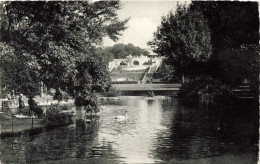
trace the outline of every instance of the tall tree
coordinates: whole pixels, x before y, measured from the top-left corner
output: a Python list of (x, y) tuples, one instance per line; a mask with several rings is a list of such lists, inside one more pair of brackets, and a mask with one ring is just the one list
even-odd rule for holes
[(210, 73), (218, 78), (222, 76), (223, 72), (221, 71), (219, 58), (223, 52), (224, 53), (229, 49), (233, 48), (238, 49), (243, 45), (259, 45), (259, 21), (258, 2), (223, 2), (217, 1), (213, 2), (205, 2), (193, 1), (190, 6), (191, 10), (198, 10), (202, 12), (204, 16), (208, 21), (209, 27), (211, 31), (211, 36), (213, 49), (212, 50), (212, 55), (208, 69)]
[[(15, 49), (15, 55), (19, 55), (28, 54), (32, 57), (30, 62), (36, 63), (40, 69), (33, 71), (35, 77), (45, 84), (49, 88), (54, 88), (69, 92), (71, 91), (73, 81), (85, 82), (77, 79), (80, 73), (77, 64), (87, 60), (87, 64), (102, 64), (104, 63), (97, 62), (101, 58), (95, 58), (94, 53), (97, 46), (102, 45), (102, 40), (104, 36), (109, 36), (112, 40), (117, 40), (121, 33), (126, 27), (127, 20), (120, 21), (117, 15), (117, 11), (122, 7), (118, 1), (103, 1), (95, 2), (81, 1), (77, 2), (67, 1), (54, 2), (48, 1), (43, 1), (39, 2), (6, 2), (2, 3), (6, 11), (1, 20), (1, 41), (4, 42)], [(104, 69), (97, 69), (101, 75), (106, 73)], [(101, 81), (108, 79), (101, 76), (97, 76)], [(94, 74), (88, 73), (93, 77), (90, 79), (95, 80)], [(92, 92), (89, 88), (85, 92)], [(91, 84), (97, 83), (96, 81), (92, 81)], [(87, 71), (93, 71), (93, 67)]]
[(190, 11), (189, 7), (178, 5), (175, 13), (170, 12), (167, 16), (162, 18), (161, 24), (158, 28), (154, 35), (154, 40), (148, 43), (153, 49), (157, 53), (163, 56), (166, 56), (166, 63), (173, 66), (177, 74), (181, 75), (183, 83), (185, 82), (184, 75), (189, 73), (189, 67), (195, 63), (200, 62), (206, 62), (209, 58), (211, 54), (211, 48), (212, 50), (210, 31), (208, 27), (208, 23), (200, 11)]
[(202, 12), (204, 16), (208, 21), (209, 26), (211, 30), (212, 37), (213, 49), (214, 53), (220, 52), (224, 49), (229, 48), (237, 48), (244, 44), (258, 44), (259, 39), (258, 38), (259, 29), (258, 6), (257, 2), (223, 2), (217, 1), (213, 2), (198, 2), (194, 1), (191, 5), (191, 10), (198, 10)]

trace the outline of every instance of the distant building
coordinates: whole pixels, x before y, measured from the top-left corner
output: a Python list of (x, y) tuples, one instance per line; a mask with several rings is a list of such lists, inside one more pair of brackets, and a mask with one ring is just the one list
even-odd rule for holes
[(159, 57), (155, 54), (151, 54), (153, 55), (145, 56), (142, 55), (138, 57), (135, 57), (131, 55), (127, 56), (127, 58), (125, 59), (114, 59), (113, 61), (109, 62), (109, 69), (111, 72), (114, 68), (118, 69), (117, 68), (124, 70), (138, 70), (147, 68), (151, 66), (155, 66), (159, 67), (161, 65), (163, 57)]
[(134, 57), (130, 55), (128, 57), (127, 55), (127, 60), (126, 61), (128, 64), (128, 66), (139, 66), (137, 65), (141, 66), (139, 65), (144, 65), (144, 63), (149, 61), (151, 59), (149, 57), (141, 55), (140, 57)]

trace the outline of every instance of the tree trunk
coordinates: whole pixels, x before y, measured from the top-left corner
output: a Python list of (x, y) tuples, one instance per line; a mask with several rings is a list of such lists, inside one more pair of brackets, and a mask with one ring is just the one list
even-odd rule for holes
[(43, 93), (44, 95), (43, 90), (43, 82), (41, 80), (40, 85), (40, 97), (43, 97)]
[(76, 120), (85, 120), (85, 116), (86, 112), (83, 106), (76, 106)]
[[(3, 75), (2, 71), (3, 73), (2, 66), (0, 66), (0, 98), (4, 98), (3, 91), (3, 87), (2, 80)], [(0, 105), (1, 105), (1, 104), (0, 103)]]
[(182, 74), (182, 84), (186, 83), (185, 82), (184, 69), (183, 62), (181, 58), (181, 62)]
[(183, 72), (182, 74), (182, 84), (186, 83), (185, 82), (185, 77)]

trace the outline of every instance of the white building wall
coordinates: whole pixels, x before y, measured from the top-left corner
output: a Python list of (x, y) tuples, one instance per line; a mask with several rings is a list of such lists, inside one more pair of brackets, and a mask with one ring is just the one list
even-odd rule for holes
[[(117, 68), (119, 67), (124, 70), (137, 70), (144, 69), (150, 66), (144, 65), (143, 65), (144, 63), (150, 61), (148, 60), (152, 60), (152, 62), (155, 62), (151, 65), (156, 65), (158, 68), (161, 65), (162, 61), (162, 57), (158, 57), (150, 58), (146, 56), (141, 55), (140, 57), (134, 57), (130, 55), (125, 59), (114, 59), (113, 61), (109, 62), (109, 70), (113, 71), (113, 68)], [(121, 61), (122, 62), (125, 62), (129, 65), (125, 66), (120, 66)], [(139, 63), (139, 65), (133, 65), (134, 61), (138, 61)]]

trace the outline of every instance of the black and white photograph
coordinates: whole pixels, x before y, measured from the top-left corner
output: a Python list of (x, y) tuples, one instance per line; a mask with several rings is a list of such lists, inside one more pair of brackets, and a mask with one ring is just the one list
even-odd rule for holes
[(259, 39), (259, 1), (187, 1), (165, 0), (116, 0), (62, 1), (0, 1), (0, 164), (260, 164), (259, 159), (259, 77), (260, 52)]

